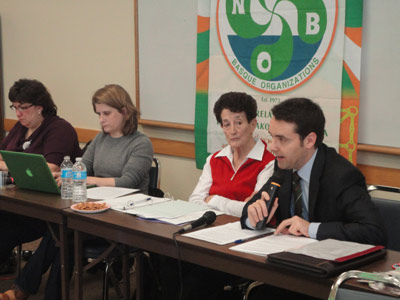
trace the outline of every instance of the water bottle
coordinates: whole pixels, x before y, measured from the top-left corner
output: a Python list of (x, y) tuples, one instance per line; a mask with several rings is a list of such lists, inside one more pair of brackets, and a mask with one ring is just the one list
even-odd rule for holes
[(81, 157), (77, 158), (76, 157), (76, 161), (72, 168), (73, 182), (73, 197), (72, 197), (74, 202), (85, 202), (87, 199), (87, 189), (86, 185), (87, 173), (86, 167), (83, 163)]
[(61, 178), (62, 182), (61, 187), (61, 198), (64, 199), (72, 199), (72, 191), (73, 187), (72, 178), (72, 170), (73, 164), (69, 156), (65, 156), (63, 162), (62, 162), (60, 167), (61, 171)]

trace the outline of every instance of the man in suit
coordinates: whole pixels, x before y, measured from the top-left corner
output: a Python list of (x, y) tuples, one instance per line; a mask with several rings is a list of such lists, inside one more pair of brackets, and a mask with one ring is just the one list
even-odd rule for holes
[[(258, 222), (268, 216), (268, 221), (279, 223), (274, 234), (286, 233), (314, 238), (320, 240), (329, 238), (378, 245), (384, 245), (388, 242), (382, 219), (376, 207), (372, 202), (367, 190), (364, 177), (359, 170), (332, 148), (327, 147), (323, 142), (324, 135), (325, 117), (320, 107), (309, 99), (301, 98), (292, 98), (277, 105), (272, 109), (273, 117), (270, 123), (269, 131), (271, 138), (270, 149), (276, 156), (275, 167), (283, 170), (283, 182), (269, 217), (266, 204), (270, 197), (266, 192), (262, 192), (270, 183), (270, 179), (261, 191), (253, 196), (244, 208), (241, 220), (242, 227), (254, 228)], [(297, 177), (300, 181), (296, 183), (292, 181)]]

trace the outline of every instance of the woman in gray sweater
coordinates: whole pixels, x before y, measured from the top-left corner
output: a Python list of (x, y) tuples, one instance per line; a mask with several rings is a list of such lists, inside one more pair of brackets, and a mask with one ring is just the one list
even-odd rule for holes
[[(89, 145), (83, 156), (83, 161), (87, 168), (87, 184), (91, 185), (136, 188), (147, 194), (149, 175), (153, 157), (153, 150), (151, 142), (147, 136), (137, 131), (138, 121), (138, 112), (127, 92), (120, 85), (107, 85), (95, 92), (92, 101), (94, 112), (99, 115), (99, 119), (102, 130)], [(36, 293), (40, 287), (41, 277), (48, 269), (52, 265), (45, 292), (45, 300), (54, 300), (61, 299), (61, 270), (59, 249), (55, 244), (51, 234), (48, 230), (44, 236), (38, 248), (29, 260), (20, 274), (16, 279), (12, 288), (4, 293), (0, 293), (0, 300), (5, 299), (25, 300), (32, 294)]]
[(153, 156), (153, 150), (151, 142), (147, 136), (137, 131), (138, 121), (138, 113), (128, 93), (120, 85), (107, 85), (95, 92), (92, 101), (93, 108), (99, 119), (102, 130), (89, 145), (83, 156), (83, 161), (87, 168), (87, 185), (112, 186), (132, 188), (137, 188), (146, 194), (149, 181), (149, 171), (151, 167)]

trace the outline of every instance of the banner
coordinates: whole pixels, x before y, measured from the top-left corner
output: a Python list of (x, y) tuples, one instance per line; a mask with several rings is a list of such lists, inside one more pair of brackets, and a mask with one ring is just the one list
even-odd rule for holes
[[(257, 128), (254, 135), (267, 140), (271, 107), (291, 97), (308, 97), (319, 103), (323, 110), (327, 121), (324, 142), (337, 149), (341, 146), (345, 151), (339, 151), (351, 160), (355, 159), (356, 132), (357, 124), (360, 52), (361, 46), (355, 50), (348, 37), (352, 31), (352, 41), (357, 34), (361, 34), (362, 1), (327, 0), (287, 1), (235, 0), (201, 0), (198, 2), (197, 75), (195, 134), (197, 168), (202, 167), (208, 155), (220, 149), (226, 143), (224, 135), (212, 112), (214, 104), (221, 94), (230, 91), (241, 91), (252, 95), (258, 102)], [(357, 26), (355, 31), (345, 29), (345, 20), (347, 26)]]

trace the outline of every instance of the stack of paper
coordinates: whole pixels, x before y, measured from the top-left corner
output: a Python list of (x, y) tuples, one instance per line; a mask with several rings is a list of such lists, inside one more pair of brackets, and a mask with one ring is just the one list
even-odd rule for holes
[[(197, 204), (181, 200), (173, 200), (166, 198), (151, 197), (144, 194), (139, 193), (112, 199), (108, 199), (104, 201), (114, 209), (122, 212), (149, 219), (157, 219), (157, 220), (177, 225), (189, 222), (197, 219), (201, 217), (205, 211), (210, 210), (207, 206)], [(223, 213), (217, 211), (213, 211), (218, 215)]]
[(311, 245), (307, 245), (299, 248), (293, 249), (288, 250), (288, 252), (307, 255), (313, 257), (328, 260), (335, 260), (348, 258), (348, 259), (375, 251), (384, 247), (377, 247), (373, 245), (356, 243), (357, 242), (342, 241), (331, 239), (327, 239), (318, 242)]
[(185, 236), (206, 241), (217, 244), (222, 245), (235, 242), (236, 243), (240, 243), (254, 237), (273, 232), (275, 229), (269, 228), (259, 231), (244, 229), (242, 229), (239, 220), (238, 222), (228, 223), (224, 225), (217, 226), (195, 231), (190, 233), (184, 234)]
[(230, 249), (237, 251), (263, 256), (274, 253), (285, 251), (290, 249), (297, 248), (301, 247), (307, 244), (318, 242), (317, 240), (309, 238), (296, 236), (292, 235), (285, 235), (281, 234), (279, 235), (272, 235), (265, 237), (249, 242), (235, 246), (231, 247)]

